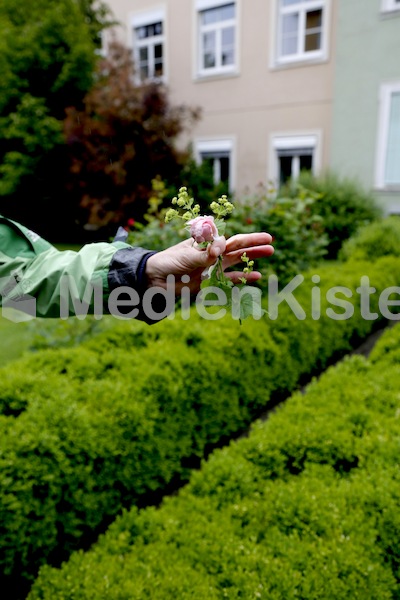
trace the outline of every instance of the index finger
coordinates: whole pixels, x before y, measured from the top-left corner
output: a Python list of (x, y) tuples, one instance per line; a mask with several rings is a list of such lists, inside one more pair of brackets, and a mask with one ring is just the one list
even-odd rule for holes
[(226, 249), (226, 253), (228, 253), (250, 247), (254, 246), (258, 246), (269, 245), (272, 241), (272, 237), (269, 233), (265, 232), (254, 232), (256, 233), (242, 234), (236, 234), (231, 237), (227, 240)]

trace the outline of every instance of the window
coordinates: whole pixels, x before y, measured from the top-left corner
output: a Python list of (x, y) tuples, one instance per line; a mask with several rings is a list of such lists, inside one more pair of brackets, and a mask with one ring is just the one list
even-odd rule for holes
[(317, 159), (318, 135), (305, 135), (303, 136), (273, 136), (272, 141), (272, 152), (273, 158), (271, 168), (272, 179), (278, 187), (282, 185), (292, 178), (296, 179), (303, 170), (314, 172), (317, 170)]
[(233, 188), (232, 157), (233, 151), (233, 141), (229, 139), (230, 140), (206, 140), (196, 141), (195, 148), (196, 161), (200, 164), (206, 162), (210, 165), (213, 175), (214, 182), (216, 185), (220, 183), (225, 183), (230, 192)]
[(389, 12), (393, 11), (400, 10), (400, 0), (381, 0), (381, 8), (382, 12)]
[(380, 91), (380, 109), (378, 129), (377, 163), (376, 180), (377, 187), (383, 189), (400, 188), (400, 82), (396, 83), (383, 84)]
[(165, 43), (164, 36), (164, 15), (160, 10), (146, 15), (142, 15), (134, 17), (132, 22), (133, 32), (133, 40), (134, 54), (138, 80), (143, 81), (151, 79), (163, 79), (165, 75), (165, 70), (164, 47)]
[(197, 0), (198, 17), (199, 27), (199, 73), (202, 75), (215, 74), (233, 71), (236, 65), (236, 7), (235, 3), (218, 4), (214, 1), (213, 3), (207, 0)]
[(324, 58), (326, 45), (326, 22), (327, 0), (277, 0), (279, 8), (278, 17), (277, 54), (278, 62), (282, 64), (302, 60), (319, 59)]

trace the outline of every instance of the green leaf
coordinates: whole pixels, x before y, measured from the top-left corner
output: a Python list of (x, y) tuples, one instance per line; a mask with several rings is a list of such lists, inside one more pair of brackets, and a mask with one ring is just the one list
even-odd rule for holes
[(215, 219), (214, 222), (218, 230), (218, 234), (222, 236), (223, 235), (224, 235), (226, 228), (226, 224), (224, 220), (222, 219)]
[(237, 292), (231, 291), (231, 310), (233, 318), (238, 318), (240, 323), (248, 317), (251, 316), (257, 320), (267, 313), (261, 306), (261, 296), (259, 288), (246, 285), (243, 286), (236, 286)]

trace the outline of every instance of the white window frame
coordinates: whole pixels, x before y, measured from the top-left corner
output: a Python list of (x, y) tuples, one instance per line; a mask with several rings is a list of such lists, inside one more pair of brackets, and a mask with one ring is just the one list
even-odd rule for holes
[[(157, 44), (161, 44), (163, 49), (163, 76), (154, 76), (154, 55), (151, 64), (153, 73), (149, 75), (148, 81), (167, 82), (166, 53), (166, 12), (165, 8), (159, 8), (151, 11), (142, 12), (131, 15), (130, 24), (131, 35), (134, 58), (137, 71), (135, 75), (135, 79), (138, 84), (141, 80), (139, 65), (139, 49), (144, 46), (153, 48)], [(149, 38), (145, 38), (142, 42), (137, 40), (135, 32), (138, 28), (154, 24), (160, 22), (163, 24), (163, 34)]]
[[(277, 67), (290, 66), (297, 63), (320, 62), (328, 60), (329, 36), (331, 13), (331, 0), (300, 0), (295, 4), (283, 7), (280, 0), (275, 0), (272, 4), (274, 11), (271, 21), (272, 25), (271, 38), (273, 46), (273, 51), (270, 55), (275, 58), (272, 62), (271, 67)], [(281, 44), (282, 38), (281, 33), (283, 20), (282, 15), (292, 13), (300, 13), (298, 44), (303, 45), (298, 50), (296, 54), (281, 56)], [(321, 48), (317, 50), (308, 52), (304, 50), (305, 33), (305, 21), (306, 11), (322, 9), (321, 38)]]
[(236, 161), (236, 149), (235, 139), (233, 136), (228, 138), (198, 138), (194, 140), (194, 156), (196, 163), (200, 165), (202, 162), (202, 154), (207, 153), (211, 154), (214, 153), (225, 152), (229, 153), (229, 174), (228, 179), (229, 191), (232, 192), (235, 188), (235, 170), (234, 166)]
[[(197, 33), (196, 60), (195, 78), (205, 78), (205, 77), (236, 74), (238, 70), (238, 65), (239, 47), (238, 43), (239, 35), (238, 17), (239, 7), (239, 0), (195, 0), (195, 25)], [(214, 67), (205, 69), (202, 65), (202, 58), (203, 54), (202, 47), (202, 33), (207, 30), (217, 30), (217, 48), (216, 53), (217, 57), (221, 58), (221, 44), (220, 35), (221, 27), (232, 26), (234, 29), (234, 61), (232, 65), (222, 65), (218, 64)], [(235, 17), (229, 20), (221, 21), (221, 25), (217, 24), (213, 24), (209, 26), (202, 26), (201, 21), (201, 12), (210, 9), (217, 8), (228, 4), (233, 4), (235, 7)]]
[(385, 178), (388, 138), (389, 134), (389, 124), (391, 104), (391, 98), (393, 93), (400, 93), (400, 79), (399, 81), (383, 83), (380, 88), (379, 95), (379, 105), (378, 128), (377, 139), (376, 162), (376, 166), (375, 185), (377, 189), (386, 190), (400, 189), (400, 184), (386, 184)]
[(400, 1), (392, 0), (381, 0), (381, 12), (393, 12), (400, 11)]
[[(312, 174), (318, 174), (321, 167), (321, 147), (322, 133), (319, 131), (311, 131), (313, 132), (285, 133), (273, 133), (270, 138), (269, 169), (267, 180), (272, 181), (273, 185), (278, 189), (280, 184), (279, 150), (292, 150), (295, 155), (297, 149), (309, 148), (312, 149)], [(300, 162), (295, 156), (294, 161), (292, 177), (295, 178), (299, 175), (300, 169)]]

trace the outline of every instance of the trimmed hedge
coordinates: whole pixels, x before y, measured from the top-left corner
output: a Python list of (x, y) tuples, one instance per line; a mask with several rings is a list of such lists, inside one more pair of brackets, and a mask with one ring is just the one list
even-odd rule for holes
[[(45, 351), (9, 365), (0, 372), (0, 399), (4, 411), (0, 419), (0, 562), (4, 577), (31, 578), (45, 561), (56, 564), (80, 544), (86, 545), (124, 507), (154, 499), (150, 494), (165, 489), (170, 482), (188, 478), (190, 470), (211, 447), (243, 429), (264, 409), (296, 387), (301, 379), (322, 368), (333, 358), (349, 350), (355, 342), (370, 332), (376, 322), (363, 320), (357, 310), (350, 320), (336, 321), (324, 316), (319, 320), (307, 319), (299, 321), (288, 306), (283, 305), (277, 320), (247, 321), (241, 326), (227, 318), (220, 321), (205, 321), (196, 316), (184, 323), (178, 318), (149, 327), (136, 323), (126, 323), (78, 348)], [(360, 274), (369, 274), (372, 285), (380, 291), (400, 280), (400, 260), (385, 257), (373, 265), (358, 263), (320, 269), (322, 298), (332, 285), (345, 285), (354, 290), (360, 284)], [(296, 291), (296, 296), (309, 314), (312, 282), (310, 272), (303, 286)], [(371, 311), (377, 307), (377, 293), (371, 304)]]
[(394, 215), (360, 228), (354, 236), (344, 242), (340, 254), (341, 260), (367, 260), (374, 261), (383, 256), (391, 255), (396, 256), (400, 256), (400, 218)]
[(150, 598), (162, 600), (263, 598), (270, 600), (341, 600), (398, 599), (400, 572), (400, 476), (398, 465), (400, 433), (398, 385), (400, 374), (400, 328), (396, 327), (385, 333), (369, 361), (359, 355), (348, 358), (308, 386), (305, 394), (296, 393), (265, 422), (257, 422), (248, 437), (214, 453), (177, 497), (166, 498), (160, 508), (133, 509), (119, 517), (88, 553), (78, 552), (59, 570), (43, 566), (27, 600), (140, 600)]

